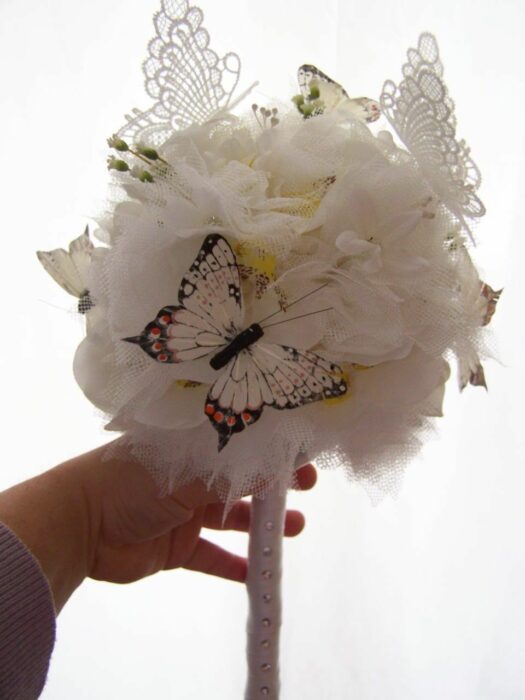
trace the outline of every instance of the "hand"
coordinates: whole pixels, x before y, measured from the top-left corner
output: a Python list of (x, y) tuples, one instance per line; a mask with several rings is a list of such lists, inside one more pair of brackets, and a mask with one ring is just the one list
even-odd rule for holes
[[(86, 480), (89, 486), (93, 543), (88, 572), (89, 577), (119, 583), (128, 583), (160, 571), (182, 567), (236, 581), (245, 581), (247, 560), (225, 550), (200, 536), (201, 529), (248, 531), (250, 520), (250, 503), (241, 500), (232, 506), (223, 525), (224, 507), (214, 491), (208, 491), (201, 481), (196, 481), (161, 499), (157, 498), (157, 487), (144, 468), (137, 464), (115, 459), (105, 462), (100, 461), (105, 448), (100, 448), (75, 460), (86, 463)], [(285, 523), (285, 536), (296, 536), (304, 528), (304, 517), (299, 511), (287, 511)], [(297, 472), (300, 489), (310, 489), (316, 482), (316, 473), (312, 465), (307, 465)]]
[[(247, 560), (226, 550), (199, 536), (202, 528), (248, 531), (251, 505), (243, 500), (233, 505), (223, 525), (224, 506), (213, 491), (208, 491), (202, 482), (195, 481), (164, 498), (158, 498), (156, 485), (143, 466), (124, 458), (103, 460), (107, 445), (80, 456), (0, 494), (0, 519), (20, 537), (38, 559), (51, 585), (58, 611), (85, 576), (118, 583), (129, 583), (162, 570), (182, 567), (237, 581), (245, 581)], [(285, 523), (285, 536), (296, 536), (304, 528), (304, 517), (299, 511), (287, 511)], [(297, 471), (299, 488), (307, 490), (316, 483), (316, 471), (310, 464)]]

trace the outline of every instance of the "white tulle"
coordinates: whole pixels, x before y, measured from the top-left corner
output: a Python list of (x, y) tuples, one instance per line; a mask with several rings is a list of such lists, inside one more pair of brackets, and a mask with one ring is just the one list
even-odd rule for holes
[[(389, 132), (373, 133), (364, 121), (337, 108), (305, 121), (292, 107), (267, 124), (256, 120), (253, 111), (240, 116), (225, 112), (240, 74), (238, 60), (232, 53), (220, 60), (210, 48), (200, 9), (165, 0), (155, 21), (156, 31), (145, 66), (147, 91), (155, 102), (150, 109), (129, 119), (119, 134), (136, 142), (155, 144), (162, 159), (148, 163), (154, 182), (142, 182), (123, 172), (114, 177), (121, 190), (95, 233), (104, 245), (91, 252), (87, 286), (96, 306), (88, 312), (87, 333), (75, 356), (74, 373), (86, 396), (108, 416), (107, 428), (125, 433), (114, 449), (125, 443), (152, 472), (165, 492), (197, 477), (214, 486), (224, 500), (292, 485), (296, 455), (303, 454), (323, 467), (342, 467), (377, 496), (395, 490), (403, 467), (417, 450), (432, 417), (439, 416), (452, 357), (458, 358), (462, 385), (480, 369), (480, 331), (487, 314), (487, 298), (460, 231), (465, 219), (484, 213), (475, 193), (480, 178), (463, 142), (456, 142), (453, 107), (442, 81), (442, 69), (434, 38), (423, 34), (417, 50), (411, 50), (400, 87), (385, 82), (381, 104), (408, 150), (397, 147)], [(216, 433), (204, 413), (205, 397), (216, 376), (206, 359), (162, 365), (122, 338), (136, 336), (163, 306), (177, 304), (179, 284), (209, 232), (221, 233), (230, 242), (241, 271), (247, 325), (309, 293), (308, 301), (281, 315), (286, 322), (268, 329), (269, 341), (317, 352), (342, 366), (349, 389), (345, 396), (283, 411), (267, 407), (259, 421), (233, 437), (219, 454)], [(430, 129), (439, 142), (429, 142)], [(304, 317), (289, 322), (299, 310)], [(128, 153), (129, 167), (137, 165)]]

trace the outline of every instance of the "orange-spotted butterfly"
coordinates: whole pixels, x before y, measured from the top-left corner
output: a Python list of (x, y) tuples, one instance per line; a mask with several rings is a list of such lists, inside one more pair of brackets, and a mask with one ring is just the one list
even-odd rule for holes
[(204, 406), (204, 411), (219, 436), (219, 452), (226, 446), (233, 434), (241, 432), (260, 418), (265, 406), (281, 409), (292, 409), (312, 402), (342, 396), (348, 390), (341, 368), (316, 353), (264, 341), (264, 320), (245, 327), (242, 292), (239, 269), (234, 252), (224, 236), (214, 233), (206, 237), (194, 261), (180, 283), (177, 304), (163, 307), (152, 322), (148, 323), (140, 335), (122, 339), (137, 344), (154, 360), (161, 363), (182, 363), (202, 358), (209, 358), (209, 364), (218, 374), (210, 388)]

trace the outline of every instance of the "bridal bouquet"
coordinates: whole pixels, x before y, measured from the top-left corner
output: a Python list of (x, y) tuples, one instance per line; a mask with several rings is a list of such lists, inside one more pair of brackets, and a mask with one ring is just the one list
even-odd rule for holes
[(298, 93), (265, 105), (251, 104), (246, 92), (235, 98), (241, 63), (234, 53), (221, 58), (211, 49), (201, 10), (185, 0), (163, 0), (144, 67), (151, 108), (133, 111), (122, 128), (108, 140), (113, 181), (112, 200), (94, 233), (99, 243), (95, 247), (87, 231), (65, 251), (40, 252), (40, 260), (65, 289), (79, 298), (79, 311), (86, 314), (86, 335), (74, 358), (74, 375), (87, 397), (107, 416), (107, 429), (122, 432), (133, 453), (149, 468), (165, 491), (199, 477), (228, 501), (250, 492), (259, 497), (292, 486), (297, 458), (313, 460), (321, 467), (341, 467), (372, 490), (393, 490), (401, 468), (416, 451), (430, 419), (441, 414), (444, 389), (454, 363), (460, 386), (484, 385), (482, 328), (491, 320), (499, 294), (480, 279), (470, 255), (472, 222), (486, 212), (476, 192), (482, 179), (465, 143), (457, 138), (453, 104), (442, 78), (443, 70), (434, 36), (422, 33), (417, 48), (410, 49), (400, 83), (385, 82), (379, 100), (350, 97), (344, 88), (313, 66), (304, 64), (298, 71)]

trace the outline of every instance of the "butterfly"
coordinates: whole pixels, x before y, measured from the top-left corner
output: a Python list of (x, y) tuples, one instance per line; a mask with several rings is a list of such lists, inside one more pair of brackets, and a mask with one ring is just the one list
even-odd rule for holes
[(376, 121), (380, 115), (380, 108), (378, 102), (366, 97), (350, 98), (344, 88), (316, 67), (309, 64), (304, 64), (298, 68), (298, 81), (304, 103), (298, 104), (299, 111), (306, 117), (313, 116), (338, 107), (344, 107), (351, 114), (367, 122)]
[(340, 367), (314, 352), (268, 342), (264, 338), (265, 322), (282, 311), (278, 310), (261, 320), (246, 327), (244, 322), (243, 296), (237, 259), (227, 240), (220, 234), (212, 233), (205, 238), (194, 261), (182, 279), (178, 292), (178, 304), (163, 307), (152, 322), (147, 324), (140, 335), (122, 339), (140, 346), (151, 358), (160, 363), (183, 363), (207, 357), (210, 365), (217, 373), (217, 378), (208, 391), (203, 410), (219, 436), (218, 450), (222, 450), (233, 436), (258, 421), (266, 405), (280, 410), (296, 408), (312, 402), (338, 397), (346, 393), (347, 385)]
[(254, 85), (233, 101), (232, 98), (240, 78), (240, 60), (236, 53), (229, 52), (221, 57), (211, 48), (209, 35), (203, 24), (204, 18), (202, 10), (185, 0), (162, 0), (160, 10), (153, 16), (156, 35), (148, 45), (148, 55), (143, 65), (146, 91), (153, 100), (152, 106), (145, 111), (133, 109), (131, 115), (125, 115), (126, 123), (118, 132), (118, 136), (126, 140), (158, 146), (164, 143), (175, 131), (186, 128), (194, 124), (201, 124), (232, 108), (250, 92)]
[(481, 290), (481, 294), (486, 301), (486, 307), (482, 321), (482, 325), (485, 326), (489, 324), (496, 310), (497, 304), (503, 290), (504, 289), (496, 290), (492, 289), (487, 283), (482, 282)]
[(442, 79), (443, 69), (436, 40), (432, 34), (424, 33), (420, 36), (417, 49), (413, 48), (407, 52), (408, 62), (403, 65), (403, 80), (397, 85), (389, 79), (384, 83), (380, 100), (382, 111), (419, 166), (423, 176), (445, 206), (453, 213), (470, 234), (465, 218), (483, 217), (486, 209), (476, 194), (481, 181), (480, 171), (470, 156), (470, 152), (465, 142), (456, 138), (456, 122), (453, 102)]
[(86, 313), (95, 305), (86, 287), (85, 281), (92, 254), (94, 247), (89, 237), (88, 226), (84, 233), (70, 243), (68, 251), (61, 249), (56, 249), (48, 252), (38, 251), (37, 256), (44, 268), (51, 276), (66, 292), (78, 298), (78, 311), (82, 314)]

